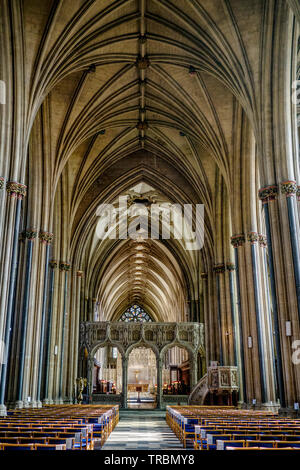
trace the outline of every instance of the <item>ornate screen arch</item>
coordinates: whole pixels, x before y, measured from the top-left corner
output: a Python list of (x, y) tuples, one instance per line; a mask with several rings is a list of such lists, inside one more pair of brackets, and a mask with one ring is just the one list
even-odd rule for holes
[(153, 321), (149, 314), (146, 313), (143, 308), (136, 304), (134, 304), (125, 311), (122, 315), (119, 321), (130, 322), (151, 322)]

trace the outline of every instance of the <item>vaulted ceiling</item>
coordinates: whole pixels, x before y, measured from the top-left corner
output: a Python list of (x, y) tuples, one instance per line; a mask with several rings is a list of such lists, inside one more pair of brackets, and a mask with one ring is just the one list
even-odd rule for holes
[[(87, 294), (99, 299), (106, 318), (115, 318), (133, 301), (138, 302), (158, 320), (185, 320), (185, 303), (190, 297), (197, 298), (197, 282), (204, 258), (198, 253), (185, 251), (177, 242), (144, 241), (142, 270), (136, 269), (137, 245), (131, 241), (95, 241), (96, 211), (99, 204), (112, 202), (138, 184), (148, 185), (165, 201), (183, 203), (205, 203), (206, 213), (205, 220), (207, 243), (212, 251), (215, 219), (215, 187), (220, 176), (226, 189), (233, 185), (232, 161), (234, 124), (241, 109), (251, 124), (254, 134), (259, 134), (257, 120), (260, 110), (260, 76), (263, 56), (258, 57), (262, 26), (266, 20), (265, 2), (261, 0), (116, 0), (25, 0), (23, 9), (25, 29), (26, 59), (25, 76), (29, 95), (26, 133), (28, 140), (33, 123), (38, 130), (43, 129), (44, 153), (49, 160), (52, 206), (57, 208), (57, 198), (62, 201), (63, 213), (68, 219), (67, 235), (71, 248), (69, 255), (86, 272)], [(34, 156), (36, 141), (32, 132), (31, 149)]]

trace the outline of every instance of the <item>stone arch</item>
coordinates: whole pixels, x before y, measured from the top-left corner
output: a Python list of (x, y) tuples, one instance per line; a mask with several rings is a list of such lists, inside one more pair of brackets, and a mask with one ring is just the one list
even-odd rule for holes
[(155, 355), (157, 360), (159, 357), (159, 350), (154, 344), (150, 344), (150, 343), (144, 340), (140, 340), (140, 341), (131, 345), (126, 349), (125, 355), (128, 359), (130, 354), (134, 349), (141, 347), (143, 347), (151, 349)]

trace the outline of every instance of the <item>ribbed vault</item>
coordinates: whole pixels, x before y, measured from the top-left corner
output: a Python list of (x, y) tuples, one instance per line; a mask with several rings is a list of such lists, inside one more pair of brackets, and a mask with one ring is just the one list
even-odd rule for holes
[[(137, 301), (158, 320), (184, 320), (189, 310), (188, 301), (200, 299), (201, 291), (200, 272), (207, 271), (209, 263), (231, 258), (230, 248), (223, 249), (220, 240), (231, 232), (229, 218), (224, 224), (220, 217), (223, 201), (216, 199), (216, 192), (223, 193), (224, 205), (234, 184), (234, 167), (237, 148), (233, 134), (242, 126), (251, 128), (249, 134), (259, 148), (261, 139), (261, 123), (269, 104), (261, 98), (260, 81), (270, 79), (264, 76), (264, 51), (258, 59), (255, 44), (260, 42), (262, 33), (268, 37), (266, 13), (260, 0), (249, 2), (194, 0), (180, 2), (163, 0), (119, 0), (45, 1), (24, 1), (23, 11), (27, 34), (32, 26), (30, 18), (34, 17), (40, 28), (35, 35), (26, 34), (27, 68), (22, 71), (28, 82), (29, 93), (26, 125), (24, 131), (25, 141), (30, 141), (31, 168), (35, 171), (36, 158), (40, 158), (44, 175), (50, 175), (47, 190), (52, 205), (41, 216), (43, 226), (52, 226), (58, 242), (54, 250), (54, 257), (66, 259), (85, 272), (84, 297), (98, 299), (104, 318), (115, 319), (133, 301)], [(158, 193), (163, 202), (205, 204), (205, 246), (201, 252), (187, 252), (177, 240), (143, 242), (145, 255), (140, 270), (135, 268), (135, 245), (128, 241), (100, 241), (95, 238), (97, 223), (96, 211), (100, 204), (114, 202), (137, 184), (147, 184)], [(280, 8), (274, 21), (280, 22), (282, 13)]]

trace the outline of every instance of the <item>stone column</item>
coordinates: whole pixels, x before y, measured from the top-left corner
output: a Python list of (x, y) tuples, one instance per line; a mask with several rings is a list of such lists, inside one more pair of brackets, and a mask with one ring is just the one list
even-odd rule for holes
[(225, 331), (227, 330), (226, 311), (225, 304), (224, 306), (225, 301), (224, 297), (225, 295), (223, 287), (223, 283), (224, 279), (223, 279), (225, 271), (225, 264), (219, 264), (214, 266), (213, 270), (216, 275), (217, 306), (218, 331), (219, 335), (219, 362), (221, 366), (227, 363), (228, 355), (226, 350), (225, 337)]
[(235, 248), (235, 253), (237, 272), (239, 306), (240, 322), (241, 365), (244, 366), (245, 373), (242, 371), (243, 390), (244, 400), (250, 402), (255, 397), (258, 406), (265, 404), (274, 398), (274, 387), (270, 387), (271, 383), (268, 379), (268, 375), (272, 373), (272, 365), (269, 360), (272, 355), (268, 339), (270, 335), (270, 325), (266, 319), (269, 314), (263, 301), (262, 288), (262, 275), (260, 249), (258, 245), (259, 237), (258, 233), (254, 232), (249, 232), (246, 237), (245, 234), (237, 235), (232, 237), (232, 243)]
[(71, 267), (70, 263), (60, 262), (60, 270), (65, 272), (64, 284), (63, 307), (62, 316), (61, 339), (60, 364), (59, 362), (59, 386), (58, 393), (59, 399), (58, 397), (60, 403), (63, 403), (63, 378), (64, 364), (65, 342), (65, 336), (66, 314), (67, 304), (68, 282), (68, 271), (70, 271)]
[(209, 304), (208, 293), (208, 274), (203, 272), (201, 274), (201, 278), (203, 286), (203, 297), (204, 319), (204, 327), (205, 329), (204, 333), (205, 349), (207, 365), (209, 365), (209, 362), (212, 358), (211, 351), (212, 345), (212, 341), (211, 336), (212, 334), (210, 326)]
[(54, 282), (55, 270), (58, 265), (57, 261), (53, 260), (49, 262), (50, 270), (49, 286), (48, 297), (48, 303), (47, 322), (45, 340), (45, 373), (44, 378), (45, 376), (44, 393), (44, 400), (43, 400), (45, 404), (52, 404), (53, 400), (49, 398), (49, 370), (51, 354), (50, 345), (51, 347), (52, 316), (53, 302)]
[(46, 251), (45, 258), (44, 278), (43, 283), (43, 296), (41, 318), (40, 348), (39, 351), (38, 373), (37, 380), (37, 396), (36, 398), (38, 407), (42, 407), (41, 396), (42, 376), (44, 363), (44, 345), (47, 340), (45, 336), (47, 334), (46, 321), (46, 310), (48, 295), (47, 289), (48, 285), (49, 261), (51, 245), (53, 240), (53, 233), (41, 231), (39, 235), (40, 240)]
[[(293, 403), (299, 401), (300, 387), (300, 375), (299, 366), (293, 363), (293, 343), (300, 338), (299, 318), (300, 314), (299, 294), (300, 290), (299, 280), (300, 276), (299, 269), (299, 223), (296, 208), (296, 199), (298, 188), (295, 181), (285, 181), (280, 184), (273, 184), (260, 189), (259, 197), (262, 202), (264, 211), (267, 238), (271, 293), (273, 311), (278, 385), (280, 400), (282, 408), (293, 408)], [(286, 324), (289, 320), (292, 327), (291, 335), (287, 336), (286, 331)]]
[(197, 371), (198, 369), (197, 352), (193, 353), (190, 353), (190, 359), (189, 357), (190, 367), (190, 393), (198, 382)]
[(125, 409), (127, 409), (127, 403), (128, 375), (128, 357), (124, 356), (122, 358), (122, 390), (123, 400), (122, 407)]
[(255, 303), (256, 323), (257, 333), (257, 341), (258, 351), (259, 367), (261, 386), (261, 391), (262, 403), (265, 403), (267, 400), (266, 377), (266, 373), (265, 369), (264, 358), (266, 354), (264, 350), (264, 341), (262, 327), (262, 305), (260, 289), (259, 282), (259, 274), (258, 255), (257, 251), (258, 243), (258, 233), (254, 232), (247, 233), (247, 239), (251, 246), (252, 273), (253, 275), (254, 299)]
[[(24, 240), (27, 245), (26, 250), (26, 265), (24, 275), (24, 280), (23, 293), (21, 317), (20, 316), (21, 324), (19, 356), (18, 377), (17, 384), (17, 398), (16, 407), (21, 408), (27, 403), (27, 399), (23, 395), (25, 356), (27, 337), (27, 329), (28, 313), (31, 279), (32, 259), (33, 247), (33, 243), (37, 236), (37, 231), (34, 229), (28, 229), (22, 235)], [(29, 341), (31, 335), (29, 335)]]
[(238, 248), (244, 244), (245, 240), (245, 236), (242, 234), (231, 237), (231, 243), (234, 248), (235, 261), (236, 273), (237, 295), (237, 330), (238, 334), (236, 338), (236, 343), (238, 339), (238, 356), (240, 360), (240, 371), (239, 375), (240, 389), (240, 403), (247, 402), (246, 376), (245, 375), (245, 351), (244, 338), (242, 317), (241, 306), (241, 287), (239, 271), (239, 253)]
[(228, 273), (229, 283), (230, 298), (231, 316), (231, 341), (233, 349), (233, 365), (238, 366), (238, 334), (236, 322), (235, 294), (234, 283), (234, 277), (235, 265), (232, 263), (227, 263), (226, 268)]
[(93, 387), (93, 373), (94, 363), (94, 359), (89, 352), (87, 360), (87, 387), (88, 401), (90, 404), (90, 399), (92, 395)]
[(162, 371), (163, 361), (161, 357), (160, 357), (158, 358), (157, 359), (157, 408), (160, 409), (161, 409), (162, 405)]
[(92, 301), (92, 321), (98, 321), (98, 309), (97, 311), (98, 305), (97, 298), (93, 298)]
[(70, 334), (69, 353), (70, 363), (68, 375), (68, 394), (71, 402), (73, 402), (72, 397), (74, 393), (74, 383), (75, 379), (78, 375), (77, 371), (78, 369), (78, 360), (79, 338), (80, 312), (80, 302), (81, 282), (83, 274), (83, 271), (76, 271), (73, 277), (72, 288), (72, 294), (69, 325), (70, 327)]
[[(7, 233), (12, 235), (11, 251), (6, 249), (3, 260), (6, 277), (6, 285), (1, 285), (1, 297), (0, 304), (1, 312), (5, 312), (1, 319), (0, 332), (1, 330), (1, 341), (3, 342), (6, 353), (8, 353), (10, 347), (11, 333), (11, 327), (13, 319), (13, 303), (15, 290), (17, 269), (19, 232), (21, 207), (23, 198), (26, 194), (26, 186), (22, 184), (13, 182), (7, 182), (7, 192), (10, 198), (10, 203), (8, 206), (8, 210), (11, 215), (9, 218), (7, 226)], [(6, 415), (5, 395), (7, 376), (7, 360), (5, 360), (1, 367), (0, 390), (0, 415)], [(8, 296), (6, 299), (6, 293)]]

